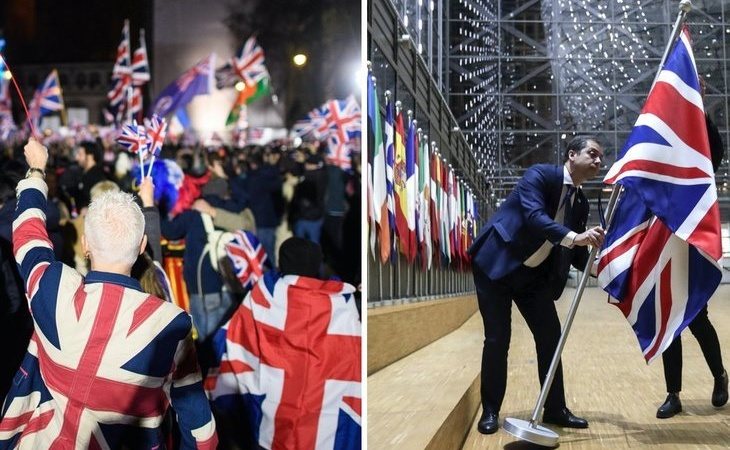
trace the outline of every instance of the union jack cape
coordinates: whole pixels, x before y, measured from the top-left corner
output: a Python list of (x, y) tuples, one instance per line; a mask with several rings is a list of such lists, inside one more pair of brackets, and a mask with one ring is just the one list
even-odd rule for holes
[(29, 177), (18, 184), (18, 202), (13, 229), (14, 254), (23, 278), (34, 323), (34, 332), (25, 357), (3, 405), (0, 423), (0, 448), (67, 449), (164, 448), (164, 440), (159, 428), (169, 405), (174, 409), (181, 429), (182, 448), (215, 449), (217, 444), (215, 425), (204, 391), (190, 334), (192, 326), (190, 316), (176, 306), (144, 293), (137, 281), (124, 275), (92, 271), (84, 278), (78, 272), (56, 260), (46, 231), (45, 218), (47, 187), (43, 180)]
[(208, 373), (206, 388), (217, 409), (233, 414), (236, 409), (243, 413), (258, 445), (265, 449), (307, 450), (312, 449), (359, 449), (361, 445), (361, 341), (360, 324), (353, 297), (354, 287), (337, 281), (326, 281), (291, 275), (281, 277), (270, 270), (252, 289), (229, 322), (216, 335), (221, 368)]
[(699, 82), (688, 31), (684, 29), (667, 60), (618, 159), (609, 171), (604, 181), (609, 184), (622, 184), (624, 189), (599, 258), (599, 284), (617, 300), (617, 305), (633, 327), (646, 361), (650, 362), (664, 351), (706, 304), (721, 281), (721, 250), (719, 210)]

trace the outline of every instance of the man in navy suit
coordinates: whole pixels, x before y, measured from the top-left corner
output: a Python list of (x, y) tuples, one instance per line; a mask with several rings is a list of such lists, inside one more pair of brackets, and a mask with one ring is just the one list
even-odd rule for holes
[[(498, 416), (505, 392), (507, 373), (507, 357), (511, 333), (511, 307), (513, 300), (534, 336), (537, 353), (539, 379), (543, 383), (561, 335), (561, 327), (554, 303), (560, 296), (566, 283), (570, 264), (584, 270), (588, 256), (587, 246), (601, 246), (605, 233), (599, 226), (586, 230), (589, 205), (580, 188), (581, 183), (598, 175), (604, 150), (595, 137), (577, 135), (567, 146), (564, 166), (541, 164), (528, 169), (513, 191), (496, 212), (469, 249), (480, 311), (483, 319), (485, 336), (482, 358), (481, 393), (483, 411), (477, 430), (484, 434), (495, 433), (499, 427)], [(545, 404), (543, 422), (571, 428), (586, 428), (589, 422), (574, 415), (566, 406), (561, 365), (559, 365)]]

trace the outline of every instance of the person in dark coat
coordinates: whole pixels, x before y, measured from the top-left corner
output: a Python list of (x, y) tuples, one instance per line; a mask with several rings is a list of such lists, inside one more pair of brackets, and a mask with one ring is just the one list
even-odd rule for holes
[(308, 157), (304, 164), (304, 172), (301, 180), (295, 189), (290, 206), (290, 219), (293, 224), (293, 232), (295, 236), (307, 239), (319, 245), (325, 212), (325, 198), (327, 186), (327, 174), (323, 166), (323, 161), (321, 156), (314, 154)]
[(78, 189), (74, 198), (76, 207), (79, 211), (90, 203), (90, 194), (91, 188), (99, 182), (107, 179), (102, 166), (103, 151), (101, 147), (98, 143), (90, 141), (85, 141), (80, 143), (75, 152), (75, 159), (82, 171), (81, 179), (78, 185)]
[[(537, 353), (539, 380), (544, 382), (561, 334), (561, 327), (554, 303), (560, 296), (566, 283), (570, 265), (584, 270), (588, 257), (587, 245), (601, 247), (605, 232), (600, 226), (586, 230), (589, 207), (580, 185), (598, 174), (604, 149), (593, 136), (576, 136), (567, 146), (564, 166), (541, 164), (528, 169), (513, 191), (496, 212), (469, 249), (480, 312), (483, 318), (485, 338), (482, 356), (481, 395), (483, 413), (478, 423), (478, 431), (484, 434), (495, 433), (499, 426), (498, 417), (506, 389), (507, 375), (507, 357), (511, 332), (511, 313), (513, 300), (534, 336)], [(561, 363), (559, 364), (545, 403), (543, 422), (571, 428), (586, 428), (589, 422), (574, 415), (566, 406)]]
[(277, 167), (264, 160), (264, 156), (258, 152), (254, 152), (248, 157), (249, 168), (246, 179), (244, 181), (245, 189), (248, 195), (249, 206), (253, 213), (256, 223), (256, 235), (264, 248), (272, 265), (276, 268), (276, 256), (275, 252), (276, 230), (280, 223), (281, 219), (276, 210), (276, 206), (281, 196), (282, 180)]
[[(719, 339), (716, 331), (709, 319), (707, 303), (687, 327), (696, 338), (704, 356), (714, 380), (714, 384), (711, 399), (713, 406), (722, 408), (728, 401), (728, 375), (723, 364)], [(670, 418), (682, 411), (682, 406), (679, 394), (682, 386), (682, 342), (681, 335), (676, 337), (669, 347), (662, 354), (662, 358), (666, 388), (668, 394), (664, 402), (657, 410), (656, 417), (662, 419)], [(719, 131), (708, 115), (705, 115), (713, 169), (716, 173), (723, 160), (725, 149)], [(704, 96), (705, 85), (704, 80), (700, 79), (702, 92)]]

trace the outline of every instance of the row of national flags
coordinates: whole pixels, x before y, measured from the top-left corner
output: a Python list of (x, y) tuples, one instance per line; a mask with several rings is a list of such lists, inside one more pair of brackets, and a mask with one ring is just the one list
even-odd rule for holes
[(390, 96), (386, 94), (385, 117), (381, 115), (375, 77), (368, 72), (367, 86), (369, 162), (367, 171), (368, 195), (368, 214), (370, 230), (370, 248), (373, 258), (379, 259), (383, 263), (395, 260), (399, 251), (411, 265), (418, 261), (422, 270), (430, 270), (435, 263), (444, 266), (449, 265), (461, 269), (469, 268), (470, 260), (467, 251), (477, 233), (476, 220), (478, 216), (474, 195), (465, 183), (457, 177), (453, 169), (438, 153), (434, 142), (429, 145), (428, 138), (417, 128), (417, 121), (408, 119), (404, 122), (403, 112), (396, 109)]

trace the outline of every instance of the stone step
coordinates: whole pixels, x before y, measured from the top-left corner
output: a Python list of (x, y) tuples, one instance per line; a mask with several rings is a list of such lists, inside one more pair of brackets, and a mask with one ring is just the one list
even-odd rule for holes
[[(390, 449), (406, 450), (439, 449), (461, 449), (479, 405), (479, 377), (483, 330), (482, 320), (478, 313), (472, 313), (471, 317), (460, 327), (420, 349), (390, 364), (368, 377), (367, 405), (368, 415), (368, 448), (383, 450)], [(435, 326), (443, 317), (436, 316), (431, 319)], [(368, 336), (374, 336), (371, 328)], [(477, 303), (473, 296), (470, 302)]]

